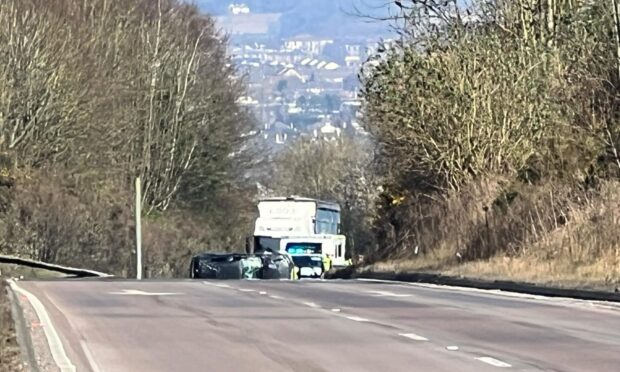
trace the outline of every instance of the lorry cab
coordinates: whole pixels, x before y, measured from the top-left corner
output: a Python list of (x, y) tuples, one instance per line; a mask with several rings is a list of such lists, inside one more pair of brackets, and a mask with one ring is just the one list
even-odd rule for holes
[(330, 255), (334, 266), (346, 266), (345, 253), (346, 237), (340, 234), (340, 206), (336, 203), (301, 197), (278, 197), (274, 198), (261, 199), (258, 204), (259, 217), (256, 219), (253, 237), (248, 244), (250, 252), (270, 251), (291, 254), (309, 254)]

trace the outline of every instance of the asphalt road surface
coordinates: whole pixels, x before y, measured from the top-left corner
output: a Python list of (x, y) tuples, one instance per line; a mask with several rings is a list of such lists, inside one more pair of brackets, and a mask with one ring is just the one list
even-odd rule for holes
[(431, 286), (363, 281), (116, 281), (67, 281), (20, 281), (18, 296), (34, 335), (42, 327), (48, 342), (33, 341), (35, 348), (45, 345), (55, 361), (66, 371), (120, 371), (338, 371), (494, 371), (503, 370), (538, 371), (620, 371), (620, 309), (617, 305), (562, 299), (549, 299), (482, 291)]

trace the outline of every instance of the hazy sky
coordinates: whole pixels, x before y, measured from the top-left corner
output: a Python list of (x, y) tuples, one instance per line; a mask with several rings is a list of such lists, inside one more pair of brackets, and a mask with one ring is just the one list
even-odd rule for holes
[(228, 6), (232, 3), (244, 3), (248, 5), (252, 13), (277, 13), (282, 14), (277, 31), (273, 36), (288, 37), (303, 34), (334, 37), (346, 37), (350, 36), (368, 38), (391, 35), (389, 24), (385, 22), (374, 22), (369, 18), (362, 15), (386, 15), (388, 11), (387, 4), (390, 0), (232, 0), (194, 0), (202, 9), (214, 15), (228, 15)]

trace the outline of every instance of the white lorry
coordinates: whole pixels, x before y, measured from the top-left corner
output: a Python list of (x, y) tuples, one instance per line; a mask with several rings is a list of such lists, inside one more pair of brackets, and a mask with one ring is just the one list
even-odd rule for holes
[(295, 255), (329, 255), (332, 259), (332, 266), (342, 266), (346, 265), (345, 254), (346, 237), (340, 234), (340, 206), (336, 203), (301, 197), (278, 197), (261, 199), (258, 204), (259, 215), (256, 221), (252, 240), (248, 248), (254, 252), (260, 252), (268, 250)]

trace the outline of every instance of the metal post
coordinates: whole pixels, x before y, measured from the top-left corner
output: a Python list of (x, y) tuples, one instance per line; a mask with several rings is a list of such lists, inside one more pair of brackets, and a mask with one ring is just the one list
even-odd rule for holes
[(135, 214), (136, 224), (136, 251), (137, 255), (136, 266), (136, 279), (141, 280), (142, 278), (142, 258), (141, 235), (141, 182), (140, 177), (137, 177), (135, 182), (136, 196), (135, 204), (136, 204)]

